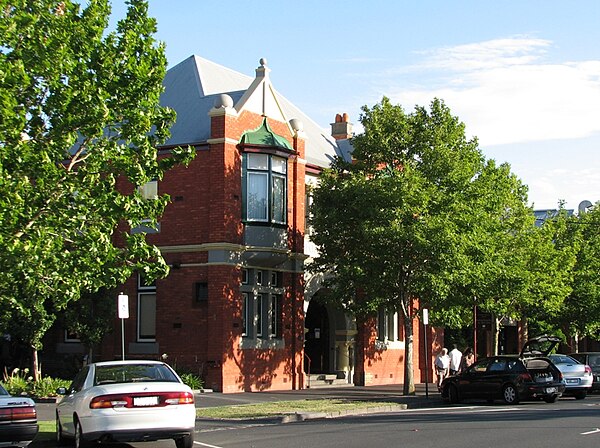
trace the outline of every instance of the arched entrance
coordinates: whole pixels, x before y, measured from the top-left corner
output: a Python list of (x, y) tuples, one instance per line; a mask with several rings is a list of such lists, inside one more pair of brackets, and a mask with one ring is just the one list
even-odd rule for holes
[(305, 352), (305, 371), (312, 373), (328, 373), (330, 362), (330, 326), (328, 313), (326, 307), (318, 302), (314, 296), (309, 305), (306, 313), (305, 322), (306, 333), (305, 336), (305, 344), (304, 348)]

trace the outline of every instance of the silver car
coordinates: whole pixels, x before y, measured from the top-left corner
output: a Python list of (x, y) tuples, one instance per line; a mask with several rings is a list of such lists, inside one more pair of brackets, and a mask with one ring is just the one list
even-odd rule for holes
[(570, 356), (562, 354), (553, 354), (548, 356), (560, 371), (563, 375), (566, 387), (563, 395), (568, 396), (568, 395), (573, 396), (577, 399), (584, 399), (589, 391), (591, 390), (593, 379), (592, 369), (587, 365), (580, 362)]

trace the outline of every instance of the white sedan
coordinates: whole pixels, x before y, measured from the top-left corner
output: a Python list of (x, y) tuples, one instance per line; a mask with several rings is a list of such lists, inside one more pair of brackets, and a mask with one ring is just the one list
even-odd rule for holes
[(122, 442), (151, 441), (165, 439), (174, 439), (178, 448), (189, 448), (193, 447), (195, 420), (195, 409), (193, 392), (167, 364), (157, 361), (122, 361), (100, 362), (87, 365), (80, 371), (68, 389), (60, 388), (57, 392), (62, 396), (56, 407), (56, 431), (57, 443), (62, 444), (67, 437), (75, 440), (75, 448), (82, 448), (90, 442)]

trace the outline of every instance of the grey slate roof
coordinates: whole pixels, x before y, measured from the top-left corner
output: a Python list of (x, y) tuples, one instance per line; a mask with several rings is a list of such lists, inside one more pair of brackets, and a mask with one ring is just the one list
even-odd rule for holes
[[(289, 101), (275, 90), (270, 83), (267, 66), (262, 66), (257, 69), (257, 77), (253, 78), (197, 56), (191, 56), (169, 70), (163, 82), (166, 90), (161, 97), (161, 104), (173, 108), (177, 113), (177, 121), (171, 129), (171, 136), (166, 145), (194, 144), (206, 142), (209, 137), (210, 127), (209, 111), (213, 108), (216, 99), (222, 94), (230, 95), (236, 108), (252, 110), (278, 120), (288, 122), (292, 119), (298, 119), (303, 123), (306, 140), (306, 159), (308, 164), (324, 167), (328, 166), (336, 154), (348, 157), (350, 145), (348, 141), (337, 141)], [(258, 103), (265, 104), (264, 100), (253, 100), (251, 96), (268, 95), (267, 103), (275, 105), (262, 112), (255, 110)], [(261, 82), (267, 85), (262, 88), (256, 88)]]

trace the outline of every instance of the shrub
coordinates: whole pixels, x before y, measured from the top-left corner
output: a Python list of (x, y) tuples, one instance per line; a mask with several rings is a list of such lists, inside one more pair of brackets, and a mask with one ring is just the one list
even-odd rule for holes
[(29, 390), (31, 389), (31, 384), (33, 381), (33, 377), (28, 376), (29, 370), (27, 369), (23, 369), (15, 368), (10, 373), (5, 369), (3, 376), (3, 380), (5, 387), (10, 394), (15, 396), (20, 395), (24, 395), (29, 394)]
[(202, 389), (203, 386), (203, 382), (201, 378), (197, 375), (190, 373), (183, 373), (179, 374), (184, 383), (194, 390)]
[(10, 394), (15, 396), (22, 395), (26, 395), (41, 398), (56, 397), (56, 390), (60, 387), (68, 387), (71, 381), (58, 378), (44, 377), (38, 381), (34, 381), (32, 376), (28, 376), (28, 369), (21, 370), (15, 367), (9, 375), (5, 369), (3, 380), (5, 387)]
[(71, 382), (70, 380), (66, 380), (58, 378), (45, 377), (34, 383), (33, 384), (31, 395), (42, 398), (55, 397), (57, 396), (56, 391), (59, 387), (63, 387), (68, 388)]

